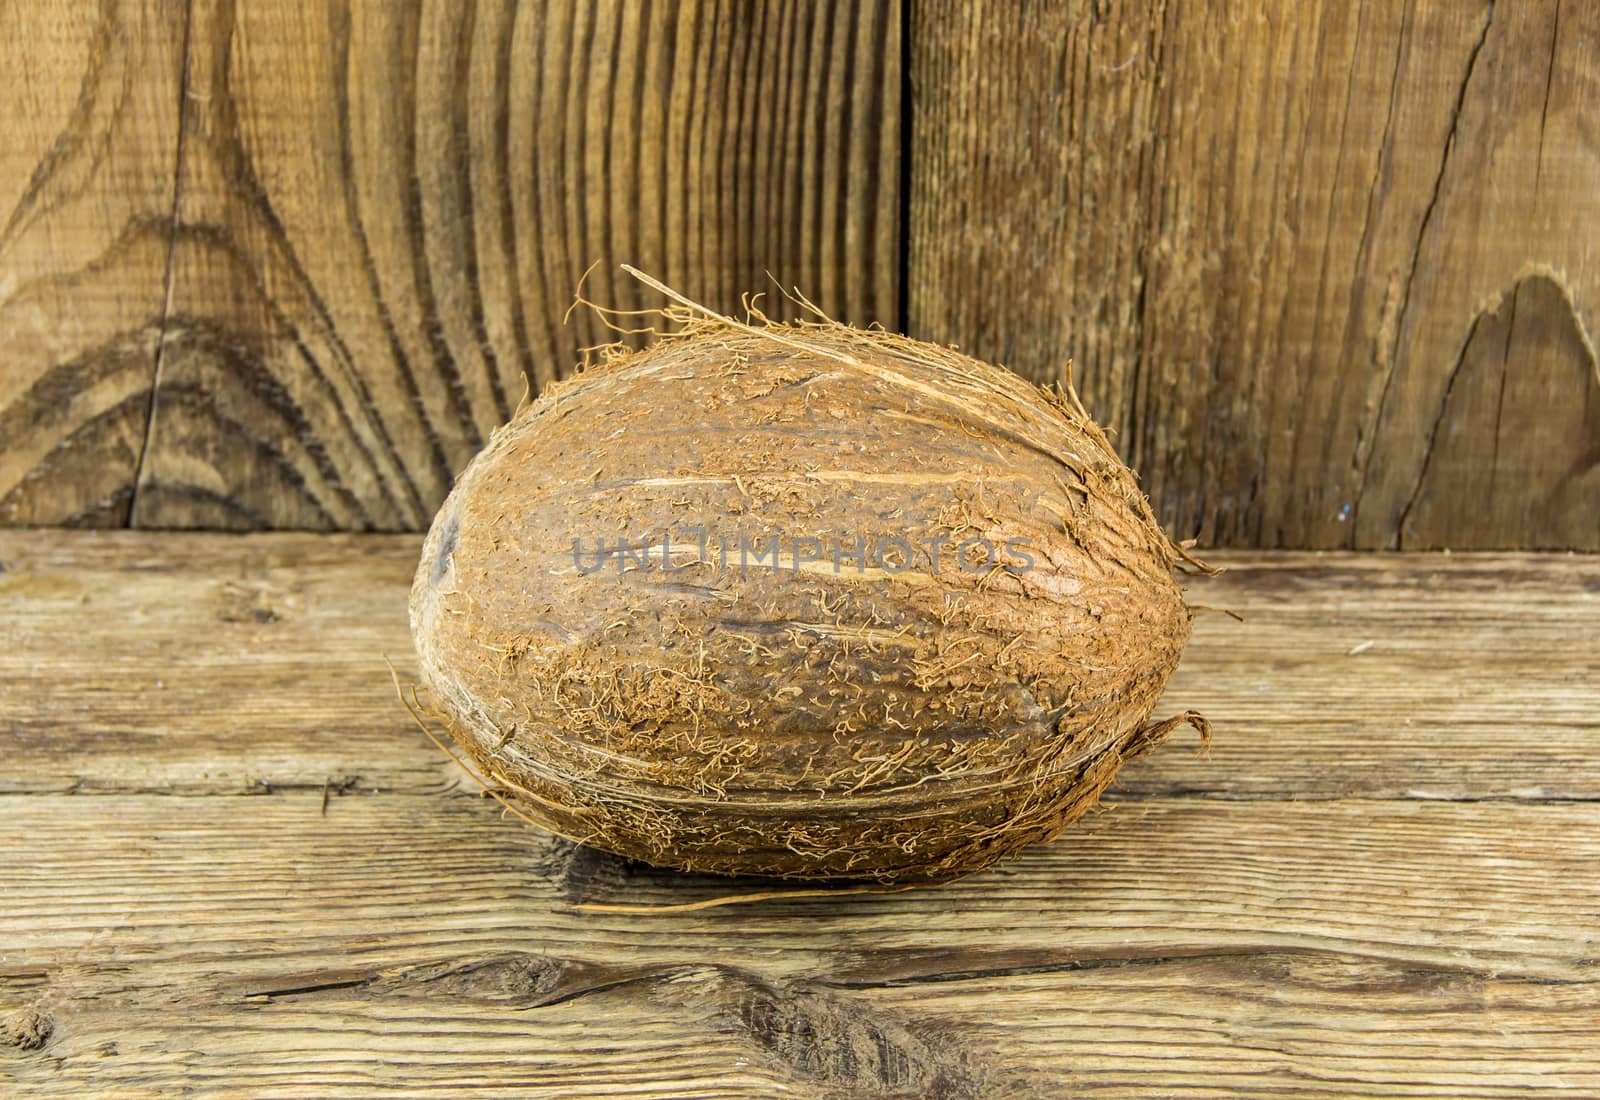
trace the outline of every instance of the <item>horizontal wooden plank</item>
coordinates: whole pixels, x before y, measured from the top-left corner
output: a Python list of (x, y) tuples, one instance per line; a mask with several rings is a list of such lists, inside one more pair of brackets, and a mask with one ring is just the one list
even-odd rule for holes
[(682, 875), (581, 849), (500, 815), (496, 804), (459, 789), (435, 794), (350, 792), (323, 805), (319, 791), (231, 797), (12, 795), (0, 798), (7, 839), (29, 858), (7, 868), (6, 963), (57, 968), (84, 963), (107, 935), (159, 985), (169, 969), (202, 965), (211, 980), (289, 988), (320, 984), (324, 968), (372, 970), (430, 960), (442, 946), (467, 957), (521, 949), (536, 938), (577, 962), (612, 966), (706, 961), (756, 967), (771, 976), (903, 981), (944, 973), (1229, 952), (1314, 952), (1531, 979), (1587, 981), (1600, 931), (1592, 918), (1600, 898), (1600, 806), (1341, 801), (1291, 802), (1151, 799), (1098, 814), (1074, 834), (980, 875), (938, 889), (649, 916), (580, 910), (582, 904), (690, 902), (740, 893), (746, 881)]
[(1202, 611), (1192, 641), (1161, 705), (1165, 709), (1197, 708), (1216, 719), (1220, 733), (1204, 768), (1170, 749), (1137, 762), (1126, 771), (1125, 788), (1145, 793), (1197, 792), (1229, 797), (1360, 797), (1590, 799), (1600, 796), (1600, 559), (1585, 555), (1218, 554), (1226, 574), (1189, 584), (1189, 602), (1233, 610), (1245, 621)]
[(30, 1096), (196, 1084), (253, 1095), (479, 1084), (503, 1095), (946, 1095), (1056, 1095), (1066, 1086), (1120, 1096), (1171, 1088), (1188, 1095), (1513, 1096), (1535, 1081), (1579, 1095), (1600, 1086), (1600, 979), (1592, 962), (1600, 948), (1600, 806), (1349, 801), (1291, 802), (1151, 799), (1096, 816), (1072, 838), (1030, 850), (998, 869), (934, 891), (784, 901), (666, 916), (584, 912), (583, 901), (661, 903), (724, 895), (739, 883), (674, 875), (588, 853), (524, 827), (481, 798), (456, 794), (345, 794), (323, 809), (317, 791), (254, 797), (42, 794), (0, 796), (0, 839), (12, 854), (0, 931), (0, 1015), (32, 1012), (50, 1034), (39, 1049), (0, 1053), (0, 1064)]
[[(21, 752), (0, 775), (0, 790), (160, 790), (195, 794), (267, 786), (307, 790), (355, 782), (384, 789), (433, 790), (453, 780), (447, 764), (397, 706), (385, 659), (405, 675), (412, 667), (404, 604), (420, 542), (413, 536), (169, 536), (115, 532), (65, 540), (53, 532), (0, 531), (0, 729)], [(1218, 731), (1209, 760), (1197, 760), (1181, 741), (1130, 766), (1122, 776), (1125, 796), (1194, 794), (1232, 798), (1600, 799), (1600, 558), (1586, 556), (1229, 554), (1223, 576), (1189, 582), (1190, 601), (1237, 612), (1242, 624), (1219, 612), (1199, 612), (1194, 637), (1160, 710), (1202, 709)]]
[[(803, 984), (808, 1011), (782, 1032), (726, 1011), (734, 995), (757, 1007), (797, 988), (714, 967), (687, 968), (676, 976), (604, 989), (534, 1009), (493, 995), (306, 998), (220, 1007), (178, 1003), (82, 1005), (51, 1049), (50, 1071), (19, 1074), (30, 1096), (78, 1097), (115, 1082), (119, 1097), (160, 1096), (187, 1088), (205, 1094), (295, 1098), (307, 1095), (419, 1095), (467, 1088), (507, 1096), (729, 1098), (815, 1096), (884, 1097), (1290, 1097), (1300, 1100), (1379, 1096), (1507, 1097), (1593, 1095), (1600, 1085), (1595, 1056), (1574, 1040), (1592, 1033), (1595, 989), (1280, 956), (1244, 959), (1184, 960), (1001, 977), (976, 977), (883, 990)], [(921, 1054), (936, 1041), (944, 1055), (940, 1091), (913, 1092), (931, 1079), (894, 1056), (908, 1049)], [(672, 983), (712, 988), (704, 1014), (686, 1010)], [(856, 1041), (873, 1043), (865, 1066), (843, 1058)], [(802, 1037), (817, 1044), (811, 1062), (792, 1052)], [(188, 1042), (175, 1043), (172, 1018), (181, 1011)]]
[(20, 767), (7, 769), (0, 790), (85, 788), (232, 791), (265, 782), (277, 786), (316, 786), (362, 774), (384, 786), (437, 784), (444, 758), (410, 724), (398, 705), (384, 660), (412, 667), (405, 601), (420, 542), (417, 538), (291, 537), (240, 539), (130, 534), (64, 543), (55, 532), (0, 533), (0, 682), (0, 728), (21, 752)]
[(1545, 983), (1336, 958), (1270, 954), (1164, 959), (1059, 972), (970, 979), (934, 986), (917, 984), (871, 1000), (875, 1010), (975, 1021), (977, 1036), (998, 1035), (1017, 1064), (1060, 1067), (1045, 1095), (1113, 1097), (1231, 1097), (1338, 1098), (1376, 1096), (1525, 1097), (1532, 1095), (1586, 1095), (1600, 1088), (1600, 1057), (1592, 1049), (1596, 986)]

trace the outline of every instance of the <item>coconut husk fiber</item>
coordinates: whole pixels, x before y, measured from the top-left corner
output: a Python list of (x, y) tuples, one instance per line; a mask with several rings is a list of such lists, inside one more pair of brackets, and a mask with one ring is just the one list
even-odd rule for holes
[[(1136, 482), (1069, 388), (1052, 392), (948, 348), (819, 319), (789, 324), (712, 315), (649, 279), (675, 302), (663, 313), (676, 327), (643, 350), (616, 349), (525, 405), (463, 472), (429, 532), (411, 596), (411, 619), (429, 711), (505, 800), (542, 827), (600, 849), (679, 869), (812, 880), (939, 881), (1055, 836), (1096, 803), (1126, 761), (1152, 749), (1183, 721), (1209, 732), (1193, 712), (1155, 722), (1150, 716), (1190, 634), (1190, 618), (1173, 570), (1198, 564), (1163, 534)], [(956, 557), (957, 545), (1025, 546), (1033, 564), (1005, 561)], [(626, 538), (632, 552), (607, 559), (596, 546)], [(739, 548), (768, 549), (778, 539), (778, 556), (738, 559)]]

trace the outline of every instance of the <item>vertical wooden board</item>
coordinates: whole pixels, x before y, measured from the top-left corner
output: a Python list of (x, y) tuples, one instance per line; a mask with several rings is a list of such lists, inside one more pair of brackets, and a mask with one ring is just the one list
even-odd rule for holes
[(931, 0), (911, 8), (912, 126), (909, 224), (908, 322), (912, 336), (957, 343), (973, 354), (1005, 364), (1042, 383), (1058, 379), (1069, 355), (1077, 356), (1081, 394), (1107, 426), (1124, 436), (1139, 345), (1137, 316), (1143, 284), (1145, 213), (1138, 199), (1149, 190), (1155, 86), (1149, 75), (1164, 32), (1162, 14), (1152, 5), (1127, 1), (1099, 20), (1086, 4), (975, 5), (953, 0)]
[[(1373, 444), (1357, 518), (1356, 545), (1364, 547), (1502, 546), (1519, 539), (1534, 547), (1600, 548), (1600, 367), (1592, 334), (1600, 301), (1600, 158), (1600, 7), (1553, 0), (1539, 5), (1490, 6), (1460, 82), (1459, 97), (1400, 300), (1392, 362), (1374, 415)], [(1474, 422), (1464, 400), (1470, 387), (1494, 398), (1494, 416)], [(1454, 434), (1455, 467), (1468, 466), (1467, 479), (1434, 457)], [(1505, 332), (1499, 348), (1483, 349), (1481, 337), (1498, 328)], [(1467, 378), (1473, 359), (1484, 367)], [(1473, 461), (1460, 462), (1463, 442)]]
[(425, 526), (456, 474), (525, 393), (569, 372), (588, 348), (618, 338), (591, 312), (567, 313), (586, 270), (586, 297), (622, 309), (664, 304), (617, 270), (629, 261), (716, 308), (739, 310), (741, 292), (768, 287), (767, 270), (844, 320), (898, 322), (900, 66), (898, 4), (582, 4), (504, 0), (343, 5), (326, 0), (231, 0), (197, 7), (189, 69), (171, 324), (163, 351), (151, 446), (132, 520), (146, 526), (414, 529)]
[(0, 234), (0, 505), (0, 524), (125, 525), (136, 471), (146, 436), (151, 382), (163, 316), (173, 194), (186, 7), (172, 0), (73, 2), (0, 5)]
[(1107, 4), (976, 6), (938, 1), (913, 8), (909, 324), (912, 334), (956, 343), (1046, 381), (1072, 356), (1086, 402), (1137, 469), (1169, 530), (1211, 544), (1318, 547), (1600, 547), (1600, 376), (1592, 336), (1599, 273), (1600, 89), (1594, 52), (1600, 9), (1568, 3), (1419, 5), (1402, 0), (1265, 6), (1247, 15), (1235, 5), (1120, 0)]

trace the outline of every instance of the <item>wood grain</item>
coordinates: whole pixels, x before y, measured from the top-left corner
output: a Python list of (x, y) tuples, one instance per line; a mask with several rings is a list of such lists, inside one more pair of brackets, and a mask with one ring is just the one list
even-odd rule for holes
[(183, 5), (157, 0), (0, 5), (0, 188), (0, 460), (0, 524), (126, 525), (138, 466), (146, 440), (155, 360), (163, 330), (165, 274), (170, 253), (184, 28)]
[(509, 1095), (986, 1097), (1030, 1095), (1525, 1096), (1533, 1081), (1557, 1095), (1590, 1096), (1600, 1084), (1594, 966), (1598, 813), (1592, 805), (1152, 801), (1103, 816), (1082, 837), (1033, 850), (1003, 871), (935, 892), (789, 902), (676, 916), (617, 916), (574, 909), (589, 898), (657, 903), (737, 888), (601, 861), (574, 871), (570, 852), (468, 796), (352, 795), (332, 801), (324, 817), (315, 791), (257, 797), (15, 796), (4, 799), (5, 833), (29, 854), (8, 881), (0, 1001), (48, 1020), (49, 1038), (37, 1049), (0, 1051), (0, 1068), (25, 1095), (160, 1094), (188, 1085), (207, 1095), (371, 1095), (469, 1086)]
[(1569, 3), (1419, 5), (1406, 0), (1261, 6), (1247, 16), (1237, 6), (1124, 0), (1107, 4), (975, 5), (937, 1), (913, 6), (909, 329), (1046, 380), (1071, 356), (1090, 411), (1113, 428), (1170, 530), (1208, 544), (1364, 548), (1600, 548), (1600, 371), (1593, 336), (1599, 302), (1600, 74), (1591, 45), (1600, 31), (1600, 8)]
[(842, 319), (898, 323), (900, 18), (895, 3), (738, 5), (509, 2), (344, 5), (321, 0), (284, 4), (229, 0), (193, 7), (170, 309), (151, 439), (132, 522), (145, 527), (400, 529), (424, 528), (456, 473), (525, 393), (570, 371), (588, 347), (617, 338), (588, 312), (562, 323), (585, 270), (598, 265), (583, 290), (592, 300), (623, 308), (664, 304), (617, 270), (626, 260), (717, 307), (737, 311), (741, 292), (770, 286), (764, 273), (804, 288)]
[(747, 884), (662, 872), (574, 847), (505, 818), (456, 774), (395, 704), (383, 655), (410, 671), (403, 603), (418, 540), (412, 536), (61, 534), (0, 531), (0, 727), (8, 753), (0, 810), (5, 905), (0, 906), (0, 1091), (34, 1095), (421, 1095), (468, 1087), (508, 1096), (1463, 1096), (1592, 1095), (1600, 1088), (1600, 935), (1600, 668), (1600, 559), (1578, 555), (1227, 554), (1225, 575), (1191, 584), (1190, 599), (1239, 611), (1245, 622), (1205, 613), (1162, 709), (1202, 704), (1218, 728), (1209, 762), (1176, 744), (1129, 767), (1118, 802), (1060, 840), (949, 888), (650, 915), (586, 912), (583, 902), (663, 904), (723, 896)]
[(1089, 407), (1112, 427), (1172, 532), (1236, 547), (1600, 548), (1600, 363), (1594, 350), (1600, 94), (1593, 4), (1419, 5), (1410, 0), (1266, 7), (1247, 17), (1220, 3), (924, 4), (571, 4), (550, 0), (383, 4), (75, 0), (6, 6), (0, 176), (0, 524), (416, 530), (425, 524), (452, 477), (525, 390), (555, 379), (610, 333), (593, 314), (562, 321), (583, 272), (589, 297), (627, 308), (659, 304), (616, 270), (627, 259), (726, 311), (773, 274), (842, 319), (902, 326), (1048, 380), (1073, 355)]
[[(121, 791), (203, 795), (255, 790), (320, 790), (360, 774), (365, 785), (414, 793), (436, 791), (450, 769), (396, 706), (385, 660), (409, 679), (413, 665), (404, 606), (421, 543), (417, 536), (187, 536), (174, 545), (157, 533), (65, 542), (50, 534), (0, 533), (0, 714), (19, 754), (0, 774), (0, 793)], [(1338, 555), (1241, 552), (1216, 556), (1227, 572), (1189, 585), (1189, 601), (1243, 615), (1243, 624), (1216, 610), (1198, 613), (1192, 641), (1157, 713), (1199, 708), (1224, 729), (1206, 762), (1179, 741), (1122, 772), (1121, 787), (1139, 797), (1581, 800), (1600, 798), (1600, 757), (1595, 751), (1600, 654), (1589, 641), (1600, 631), (1600, 558), (1550, 555)], [(115, 622), (119, 644), (111, 654), (82, 643), (77, 626), (86, 616)], [(314, 699), (325, 733), (309, 738), (300, 698)]]

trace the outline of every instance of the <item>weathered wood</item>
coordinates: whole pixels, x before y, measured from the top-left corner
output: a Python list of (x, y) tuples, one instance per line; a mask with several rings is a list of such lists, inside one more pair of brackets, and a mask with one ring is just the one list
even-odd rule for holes
[(1579, 556), (1228, 554), (1223, 577), (1191, 583), (1190, 597), (1246, 616), (1204, 615), (1163, 708), (1202, 704), (1218, 726), (1209, 763), (1175, 745), (1129, 767), (1119, 802), (1058, 841), (942, 890), (781, 902), (654, 916), (583, 911), (582, 902), (662, 904), (719, 897), (748, 884), (655, 871), (544, 837), (478, 796), (398, 709), (382, 656), (409, 670), (404, 608), (416, 537), (78, 535), (0, 531), (0, 741), (8, 749), (0, 811), (0, 1093), (155, 1096), (187, 1087), (218, 1095), (388, 1094), (466, 1086), (526, 1096), (1522, 1096), (1536, 1088), (1582, 1097), (1600, 1089), (1600, 979), (1594, 971), (1600, 898), (1600, 559)]
[(1593, 968), (1600, 812), (1592, 805), (1153, 801), (1100, 816), (1084, 835), (1028, 852), (1004, 870), (935, 892), (789, 902), (674, 916), (596, 915), (573, 908), (585, 900), (663, 901), (717, 896), (735, 887), (580, 856), (469, 797), (351, 794), (329, 802), (307, 791), (260, 797), (7, 796), (3, 808), (9, 851), (27, 853), (8, 868), (0, 1003), (47, 1018), (50, 1036), (38, 1051), (0, 1051), (0, 1068), (26, 1096), (173, 1090), (187, 1082), (230, 1095), (379, 1093), (474, 1082), (498, 1095), (799, 1095), (924, 1096), (1106, 1095), (1523, 1096), (1535, 1079), (1579, 1097), (1600, 1089), (1600, 986)]
[(1049, 380), (1071, 356), (1090, 411), (1112, 427), (1169, 529), (1207, 544), (1311, 547), (1600, 548), (1600, 369), (1593, 338), (1600, 301), (1600, 153), (1593, 136), (1600, 84), (1592, 43), (1600, 33), (1600, 7), (1567, 3), (1418, 5), (1407, 0), (1258, 6), (1250, 15), (1227, 3), (970, 4), (940, 0), (913, 6), (909, 330)]
[(823, 306), (846, 318), (895, 324), (898, 286), (899, 17), (894, 3), (738, 6), (527, 3), (337, 5), (308, 2), (196, 5), (191, 31), (170, 328), (134, 523), (147, 526), (419, 529), (425, 525), (457, 472), (520, 400), (525, 389), (569, 372), (585, 348), (617, 338), (585, 310), (563, 323), (585, 269), (598, 263), (584, 293), (611, 307), (663, 304), (617, 270), (629, 261), (724, 309), (738, 310), (740, 292), (768, 286), (764, 271), (814, 292)]
[[(313, 790), (355, 774), (386, 790), (436, 790), (443, 760), (396, 707), (385, 659), (409, 679), (412, 658), (404, 605), (421, 542), (417, 536), (188, 536), (174, 545), (159, 533), (64, 541), (49, 533), (0, 532), (0, 714), (23, 753), (0, 772), (0, 791), (150, 791), (188, 794), (229, 793), (257, 786)], [(1158, 714), (1200, 708), (1223, 727), (1207, 764), (1176, 743), (1123, 772), (1122, 788), (1141, 796), (1200, 794), (1226, 798), (1396, 798), (1582, 800), (1600, 798), (1600, 759), (1592, 743), (1600, 716), (1593, 684), (1600, 680), (1600, 558), (1541, 555), (1344, 555), (1235, 553), (1216, 556), (1227, 572), (1188, 584), (1189, 600), (1241, 614), (1242, 625), (1219, 612), (1199, 612), (1193, 638)], [(86, 615), (117, 623), (115, 648), (88, 643), (81, 634)]]
[(155, 0), (115, 4), (68, 0), (0, 5), (0, 310), (0, 524), (126, 525), (140, 456), (146, 443), (151, 387), (165, 310), (164, 278), (170, 250), (184, 26), (182, 5)]
[(6, 151), (0, 155), (0, 340), (0, 523), (132, 523), (152, 527), (423, 528), (453, 476), (525, 392), (571, 370), (588, 347), (617, 338), (591, 313), (564, 319), (584, 271), (598, 264), (584, 291), (596, 301), (623, 308), (662, 304), (616, 268), (628, 260), (717, 308), (738, 312), (741, 292), (797, 285), (838, 318), (897, 326), (900, 264), (900, 27), (898, 0), (765, 6), (481, 1), (465, 4), (225, 3), (8, 5), (3, 18)]
[[(844, 319), (901, 324), (1046, 379), (1072, 354), (1091, 409), (1111, 424), (1171, 530), (1211, 543), (1275, 546), (1600, 548), (1600, 368), (1594, 348), (1597, 158), (1590, 123), (1600, 105), (1593, 5), (1302, 4), (1243, 18), (1217, 4), (917, 4), (903, 44), (901, 4), (637, 5), (480, 0), (457, 5), (209, 4), (74, 2), (6, 7), (0, 177), (0, 522), (397, 529), (421, 527), (454, 472), (520, 396), (609, 335), (592, 315), (561, 322), (580, 274), (599, 259), (589, 296), (622, 306), (657, 304), (614, 269), (627, 258), (725, 310), (772, 272)], [(901, 46), (910, 47), (913, 126), (902, 135)], [(901, 154), (911, 157), (910, 223), (901, 234)]]

